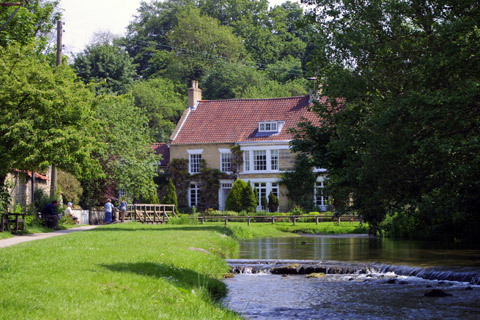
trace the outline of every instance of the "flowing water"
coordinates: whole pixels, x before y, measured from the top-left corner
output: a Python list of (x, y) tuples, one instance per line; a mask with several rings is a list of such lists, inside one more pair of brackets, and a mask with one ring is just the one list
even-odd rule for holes
[[(370, 239), (364, 236), (308, 236), (306, 237), (258, 239), (242, 242), (238, 259), (228, 261), (236, 273), (235, 277), (224, 281), (230, 290), (224, 304), (247, 319), (480, 319), (480, 250), (456, 247), (438, 243), (405, 241), (385, 239)], [(445, 297), (430, 297), (431, 290), (435, 293), (445, 293)], [(319, 278), (307, 278), (306, 274), (316, 272)]]

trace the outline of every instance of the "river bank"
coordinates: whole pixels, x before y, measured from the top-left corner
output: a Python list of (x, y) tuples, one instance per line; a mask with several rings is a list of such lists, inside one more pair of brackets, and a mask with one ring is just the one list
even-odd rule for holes
[(226, 285), (220, 280), (231, 270), (224, 259), (238, 254), (238, 239), (295, 236), (284, 232), (269, 224), (238, 225), (233, 223), (227, 227), (212, 224), (200, 225), (145, 225), (136, 223), (99, 226), (93, 230), (73, 233), (64, 236), (23, 243), (0, 249), (0, 319), (32, 318), (37, 319), (53, 318), (64, 319), (97, 319), (114, 318), (131, 319), (135, 318), (202, 319), (237, 319), (238, 315), (222, 306), (219, 299), (226, 296)]
[(16, 245), (0, 249), (0, 319), (112, 319), (151, 319), (156, 318), (179, 319), (238, 319), (237, 315), (221, 305), (217, 299), (226, 296), (226, 286), (221, 280), (229, 268), (224, 259), (236, 252), (238, 244), (231, 236), (232, 232), (227, 228), (211, 226), (142, 225), (134, 223), (103, 226), (90, 230)]

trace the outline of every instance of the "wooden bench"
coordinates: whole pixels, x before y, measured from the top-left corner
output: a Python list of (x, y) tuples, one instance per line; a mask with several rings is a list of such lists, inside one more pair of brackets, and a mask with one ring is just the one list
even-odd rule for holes
[(0, 223), (0, 232), (7, 231), (9, 231), (10, 227), (10, 223), (14, 223), (14, 228), (11, 230), (17, 232), (21, 229), (21, 231), (25, 231), (25, 219), (26, 213), (12, 213), (9, 212), (1, 214)]

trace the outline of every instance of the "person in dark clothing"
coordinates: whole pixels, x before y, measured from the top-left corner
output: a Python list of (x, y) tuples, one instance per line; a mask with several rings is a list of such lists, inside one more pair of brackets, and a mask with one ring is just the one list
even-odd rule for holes
[(48, 204), (43, 208), (42, 212), (42, 216), (46, 221), (50, 223), (51, 227), (56, 230), (58, 230), (58, 224), (59, 216), (60, 215), (55, 212), (55, 208), (58, 206), (58, 202), (59, 201), (55, 200), (53, 202)]

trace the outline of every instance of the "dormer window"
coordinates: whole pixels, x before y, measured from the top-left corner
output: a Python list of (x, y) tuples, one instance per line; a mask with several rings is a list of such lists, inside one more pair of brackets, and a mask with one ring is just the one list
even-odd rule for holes
[(274, 132), (278, 132), (280, 131), (279, 124), (281, 124), (277, 121), (268, 121), (266, 122), (259, 122), (258, 131), (258, 132), (263, 133), (267, 132), (270, 133)]

